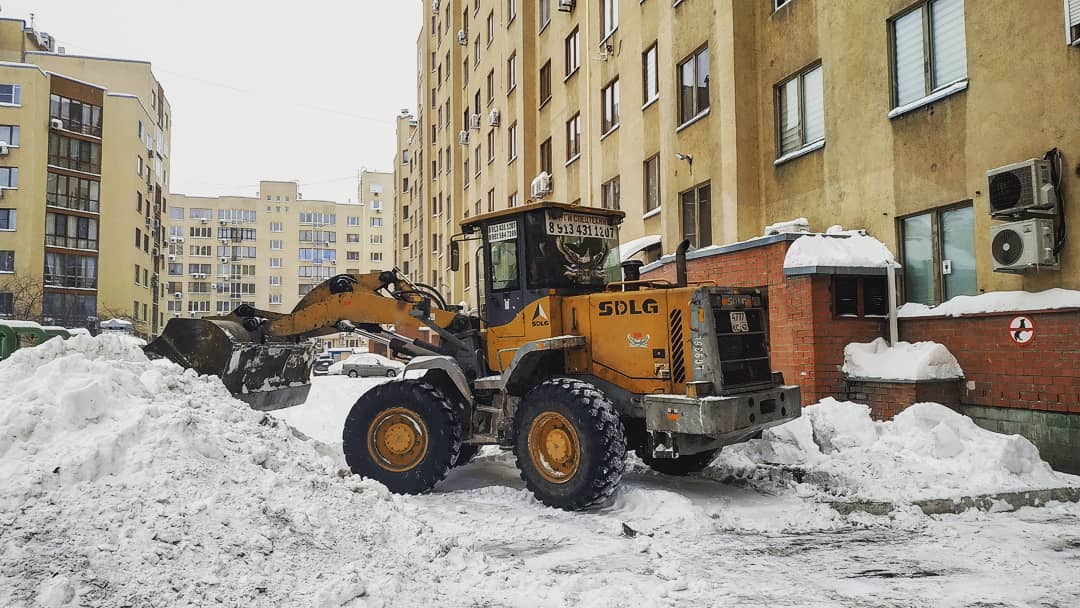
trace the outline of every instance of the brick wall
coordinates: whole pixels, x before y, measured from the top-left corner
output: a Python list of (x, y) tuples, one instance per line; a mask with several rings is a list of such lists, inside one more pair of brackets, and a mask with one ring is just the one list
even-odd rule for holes
[[(952, 318), (942, 317), (910, 319), (900, 319), (901, 338), (908, 341), (934, 340), (948, 347), (960, 364), (968, 381), (960, 396), (961, 403), (970, 405), (1019, 408), (1057, 412), (1080, 413), (1080, 310), (1066, 310), (1028, 313), (1009, 312)], [(1008, 329), (1010, 320), (1020, 314), (1025, 314), (1033, 319), (1036, 331), (1033, 341), (1021, 347), (1010, 339)]]
[(871, 416), (877, 420), (889, 420), (913, 403), (932, 402), (954, 405), (959, 404), (960, 381), (906, 382), (895, 382), (851, 379), (843, 382), (843, 392), (840, 397), (856, 402), (867, 404), (871, 410)]

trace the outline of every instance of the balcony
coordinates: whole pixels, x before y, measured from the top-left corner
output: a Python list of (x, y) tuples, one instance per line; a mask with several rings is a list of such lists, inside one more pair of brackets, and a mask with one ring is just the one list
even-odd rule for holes
[(102, 127), (99, 121), (99, 124), (86, 123), (80, 120), (70, 118), (66, 119), (61, 116), (50, 115), (50, 120), (60, 120), (64, 130), (94, 137), (100, 138), (102, 134)]
[(50, 193), (46, 195), (46, 206), (93, 213), (99, 213), (99, 201), (75, 196)]
[(46, 246), (85, 250), (97, 250), (98, 246), (98, 240), (96, 239), (73, 237), (62, 235), (47, 235), (45, 237), (45, 242)]
[(97, 278), (78, 275), (69, 275), (50, 273), (46, 273), (44, 279), (45, 287), (51, 287), (72, 288), (79, 289), (97, 289)]

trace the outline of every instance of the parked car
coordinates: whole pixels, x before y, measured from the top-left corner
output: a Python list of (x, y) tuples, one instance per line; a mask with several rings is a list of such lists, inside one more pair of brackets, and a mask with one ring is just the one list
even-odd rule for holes
[(340, 363), (340, 371), (334, 370), (329, 373), (339, 373), (353, 378), (368, 376), (395, 377), (400, 373), (404, 366), (400, 363), (375, 354), (367, 353), (363, 354), (357, 354)]
[(329, 369), (334, 362), (334, 358), (331, 356), (318, 355), (313, 365), (312, 374), (318, 376), (330, 374)]

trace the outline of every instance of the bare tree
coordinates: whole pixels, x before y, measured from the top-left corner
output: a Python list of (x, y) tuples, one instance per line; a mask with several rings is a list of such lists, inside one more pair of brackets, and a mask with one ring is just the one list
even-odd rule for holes
[(12, 294), (12, 307), (11, 314), (13, 318), (21, 320), (42, 321), (42, 307), (44, 292), (44, 284), (40, 277), (24, 274), (14, 274), (0, 278), (0, 294)]

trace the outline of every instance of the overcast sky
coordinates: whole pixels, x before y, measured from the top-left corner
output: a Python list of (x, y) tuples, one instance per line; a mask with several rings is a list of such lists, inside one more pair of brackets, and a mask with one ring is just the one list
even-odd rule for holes
[(259, 179), (298, 180), (307, 199), (355, 200), (358, 169), (391, 170), (395, 146), (394, 117), (403, 108), (415, 111), (416, 39), (420, 31), (421, 0), (309, 0), (305, 2), (278, 0), (0, 0), (0, 17), (27, 19), (34, 13), (36, 29), (52, 34), (68, 53), (150, 60), (173, 108), (171, 191), (195, 195), (255, 195)]

